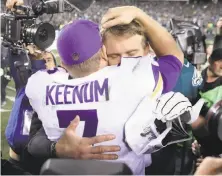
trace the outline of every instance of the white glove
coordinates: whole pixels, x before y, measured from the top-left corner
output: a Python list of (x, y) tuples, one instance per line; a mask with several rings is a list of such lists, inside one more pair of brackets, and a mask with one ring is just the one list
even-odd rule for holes
[(154, 109), (153, 113), (157, 119), (163, 121), (161, 122), (171, 121), (177, 118), (185, 112), (189, 111), (190, 113), (192, 109), (192, 105), (188, 99), (182, 94), (178, 92), (177, 93), (173, 92), (171, 92), (164, 94), (156, 100), (156, 106)]

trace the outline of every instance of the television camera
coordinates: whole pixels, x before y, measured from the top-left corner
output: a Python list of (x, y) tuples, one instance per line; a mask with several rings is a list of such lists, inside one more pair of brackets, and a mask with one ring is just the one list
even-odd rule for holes
[(186, 59), (194, 65), (198, 65), (203, 64), (206, 62), (207, 58), (205, 41), (205, 37), (202, 32), (200, 27), (197, 22), (190, 22), (172, 19), (170, 21), (170, 31), (173, 36), (177, 42), (177, 43), (183, 52)]
[[(24, 5), (20, 6), (14, 6), (15, 11), (7, 11), (1, 14), (1, 46), (1, 58), (4, 63), (9, 66), (11, 70), (16, 69), (18, 75), (22, 85), (26, 84), (27, 80), (31, 73), (31, 69), (33, 66), (28, 55), (28, 51), (25, 46), (32, 44), (38, 48), (43, 51), (47, 49), (51, 45), (55, 39), (55, 30), (53, 25), (47, 22), (41, 22), (37, 24), (37, 18), (44, 14), (52, 14), (67, 12), (71, 12), (75, 9), (79, 11), (83, 11), (87, 9), (93, 2), (93, 0), (48, 0), (44, 1), (40, 0), (36, 2), (30, 7)], [(12, 59), (12, 54), (14, 58), (17, 55), (19, 59)], [(19, 57), (19, 56), (23, 55), (23, 57)]]

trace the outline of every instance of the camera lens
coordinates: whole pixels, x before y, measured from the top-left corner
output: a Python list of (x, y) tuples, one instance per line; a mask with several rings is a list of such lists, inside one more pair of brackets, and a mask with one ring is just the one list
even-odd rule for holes
[(33, 25), (28, 28), (25, 29), (25, 42), (28, 43), (33, 43), (39, 48), (43, 50), (47, 48), (52, 44), (55, 39), (55, 30), (53, 26), (51, 24), (47, 23), (41, 23), (37, 25)]

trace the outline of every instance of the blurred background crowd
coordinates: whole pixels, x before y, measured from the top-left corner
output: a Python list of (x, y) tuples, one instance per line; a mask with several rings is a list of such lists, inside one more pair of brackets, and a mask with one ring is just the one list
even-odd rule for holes
[[(57, 29), (62, 25), (66, 24), (74, 19), (88, 19), (93, 21), (99, 23), (104, 13), (110, 8), (118, 6), (127, 5), (135, 5), (143, 10), (164, 26), (167, 27), (168, 23), (171, 18), (175, 18), (180, 20), (189, 21), (193, 20), (194, 21), (199, 21), (205, 32), (207, 36), (212, 37), (212, 35), (215, 35), (215, 25), (219, 18), (222, 14), (222, 3), (219, 1), (218, 3), (214, 3), (211, 1), (195, 1), (189, 2), (179, 1), (181, 2), (173, 1), (163, 1), (159, 2), (155, 1), (127, 0), (98, 0), (88, 9), (84, 12), (80, 12), (76, 10), (70, 13), (54, 14), (53, 16), (49, 15), (44, 15), (41, 17), (41, 21), (50, 21)], [(1, 1), (1, 9), (5, 11), (5, 0)]]

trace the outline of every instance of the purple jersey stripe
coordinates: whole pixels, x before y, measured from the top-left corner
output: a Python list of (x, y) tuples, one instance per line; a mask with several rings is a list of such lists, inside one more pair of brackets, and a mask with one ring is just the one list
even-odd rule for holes
[(164, 84), (163, 93), (166, 93), (173, 90), (180, 75), (182, 67), (182, 63), (174, 56), (170, 55), (165, 55), (167, 56), (163, 56), (159, 57), (157, 61), (159, 65), (159, 69), (161, 73), (163, 80)]
[(159, 67), (152, 64), (152, 68), (155, 81), (155, 86), (153, 90), (155, 90), (156, 87), (158, 82), (159, 76)]

